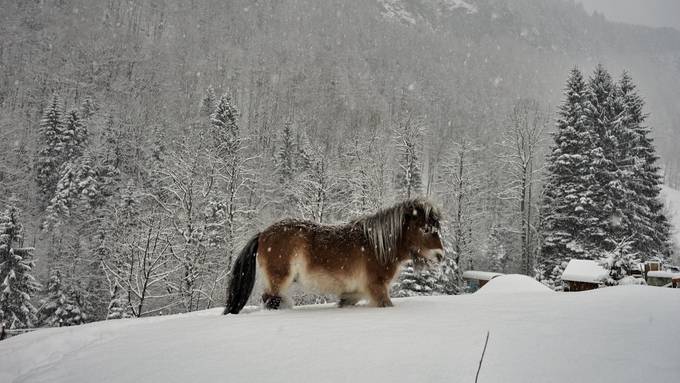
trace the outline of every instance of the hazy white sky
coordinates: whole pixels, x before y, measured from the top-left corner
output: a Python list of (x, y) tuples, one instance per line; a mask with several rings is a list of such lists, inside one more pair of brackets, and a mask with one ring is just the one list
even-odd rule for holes
[(604, 14), (606, 18), (610, 20), (652, 26), (664, 26), (673, 27), (680, 30), (680, 0), (575, 0), (584, 4), (585, 9), (591, 12), (595, 10)]

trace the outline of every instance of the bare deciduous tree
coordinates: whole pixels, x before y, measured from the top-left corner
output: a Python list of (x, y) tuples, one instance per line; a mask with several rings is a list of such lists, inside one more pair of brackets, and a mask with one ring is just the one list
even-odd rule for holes
[(501, 144), (503, 149), (501, 156), (508, 177), (506, 187), (502, 192), (501, 197), (515, 201), (519, 220), (517, 231), (520, 237), (520, 255), (522, 272), (528, 275), (533, 275), (533, 263), (536, 249), (534, 235), (537, 231), (535, 225), (537, 207), (536, 188), (538, 180), (536, 174), (540, 172), (541, 168), (538, 157), (546, 129), (549, 122), (548, 115), (536, 100), (520, 100), (514, 106), (509, 117), (509, 129), (503, 136)]

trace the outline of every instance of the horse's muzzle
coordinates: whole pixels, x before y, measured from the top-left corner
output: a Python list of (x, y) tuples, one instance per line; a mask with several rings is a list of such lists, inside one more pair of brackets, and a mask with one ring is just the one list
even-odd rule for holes
[(438, 263), (442, 261), (444, 257), (444, 254), (442, 249), (430, 249), (425, 252), (424, 257), (430, 261), (434, 262), (438, 262)]

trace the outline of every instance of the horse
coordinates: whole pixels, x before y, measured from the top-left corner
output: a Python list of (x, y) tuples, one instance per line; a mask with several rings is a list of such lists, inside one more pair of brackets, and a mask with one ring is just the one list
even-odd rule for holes
[(338, 307), (353, 306), (362, 299), (367, 299), (371, 305), (378, 307), (388, 307), (393, 305), (389, 295), (389, 287), (403, 264), (411, 260), (419, 268), (442, 262), (444, 251), (439, 233), (441, 213), (431, 202), (421, 198), (405, 200), (393, 206), (340, 225), (324, 225), (302, 220), (286, 219), (273, 224), (250, 239), (239, 254), (234, 264), (228, 289), (228, 297), (224, 314), (239, 314), (252, 294), (258, 264), (265, 281), (265, 290), (262, 298), (265, 309), (279, 309), (287, 291), (293, 282), (299, 282), (304, 288), (314, 290), (319, 293), (337, 295), (339, 299)]

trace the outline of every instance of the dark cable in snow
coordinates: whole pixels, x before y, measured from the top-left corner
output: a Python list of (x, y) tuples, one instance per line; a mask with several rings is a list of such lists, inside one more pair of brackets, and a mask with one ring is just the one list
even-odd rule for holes
[(482, 363), (487, 346), (489, 338), (489, 331), (487, 331), (486, 338), (482, 354), (480, 360), (478, 368), (475, 379), (475, 383), (477, 383), (480, 370), (481, 370)]

